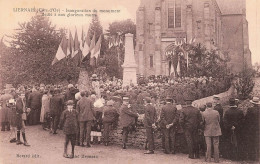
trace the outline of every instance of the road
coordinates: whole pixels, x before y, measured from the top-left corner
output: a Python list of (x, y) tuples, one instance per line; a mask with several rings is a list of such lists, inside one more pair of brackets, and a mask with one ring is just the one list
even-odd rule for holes
[[(26, 132), (28, 140), (31, 146), (26, 148), (24, 145), (17, 145), (14, 143), (9, 143), (10, 132), (0, 132), (0, 163), (3, 164), (35, 163), (39, 164), (58, 163), (56, 164), (63, 163), (105, 163), (123, 163), (127, 164), (136, 163), (161, 163), (159, 164), (168, 163), (183, 163), (187, 164), (192, 163), (205, 163), (204, 158), (192, 160), (188, 158), (186, 154), (165, 154), (159, 150), (155, 151), (155, 154), (149, 155), (145, 155), (143, 150), (133, 148), (129, 148), (125, 150), (118, 146), (110, 146), (106, 147), (102, 145), (94, 145), (90, 148), (82, 147), (75, 147), (75, 155), (78, 157), (73, 159), (68, 159), (63, 157), (64, 136), (62, 131), (58, 131), (58, 134), (56, 135), (51, 134), (47, 131), (42, 130), (41, 125), (31, 126), (26, 127)], [(237, 163), (232, 161), (221, 159), (221, 163)]]

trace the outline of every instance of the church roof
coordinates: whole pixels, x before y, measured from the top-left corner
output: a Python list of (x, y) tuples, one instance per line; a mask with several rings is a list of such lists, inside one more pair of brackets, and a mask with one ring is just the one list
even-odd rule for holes
[(245, 0), (216, 0), (223, 15), (238, 14), (243, 14), (243, 9), (247, 8), (246, 7), (245, 4)]

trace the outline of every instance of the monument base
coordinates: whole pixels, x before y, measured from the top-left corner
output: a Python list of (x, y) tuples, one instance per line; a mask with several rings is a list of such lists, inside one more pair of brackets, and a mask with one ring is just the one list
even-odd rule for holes
[(124, 67), (123, 74), (123, 86), (126, 86), (131, 84), (136, 85), (137, 85), (137, 80), (136, 71), (136, 67), (126, 67), (125, 69)]

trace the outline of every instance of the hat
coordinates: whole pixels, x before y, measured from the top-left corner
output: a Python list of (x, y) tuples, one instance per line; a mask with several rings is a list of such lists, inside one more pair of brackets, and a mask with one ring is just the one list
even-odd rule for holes
[(201, 111), (205, 111), (206, 107), (207, 106), (203, 105), (199, 107), (200, 112)]
[(129, 100), (129, 97), (124, 96), (123, 99), (124, 100)]
[(217, 95), (213, 95), (213, 99), (220, 100), (220, 97)]
[(66, 104), (69, 105), (74, 105), (74, 104), (73, 100), (68, 100)]
[(255, 104), (260, 104), (260, 99), (257, 97), (253, 97), (253, 99), (249, 101), (252, 103)]
[(229, 101), (229, 105), (232, 106), (236, 106), (236, 103), (235, 98), (230, 98)]
[(172, 100), (172, 97), (168, 96), (164, 99), (167, 100)]
[(68, 87), (69, 88), (73, 88), (74, 87), (73, 84), (69, 84)]
[(93, 73), (92, 78), (96, 78), (97, 76), (98, 75), (94, 74)]
[(212, 108), (212, 103), (211, 102), (207, 102), (206, 105), (206, 106), (210, 108), (211, 106)]
[(113, 100), (109, 100), (108, 102), (107, 100), (107, 106), (111, 106), (115, 103), (114, 102)]

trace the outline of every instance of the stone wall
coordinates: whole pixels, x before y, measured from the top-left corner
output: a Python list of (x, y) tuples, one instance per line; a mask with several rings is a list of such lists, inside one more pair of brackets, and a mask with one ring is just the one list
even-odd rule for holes
[[(127, 146), (143, 149), (144, 149), (146, 140), (146, 132), (144, 127), (137, 127), (137, 128), (136, 132), (132, 132), (132, 134), (129, 134), (128, 137), (128, 141)], [(122, 145), (122, 129), (120, 128), (117, 129), (112, 131), (110, 135), (110, 140), (112, 144), (117, 145)], [(235, 94), (235, 90), (233, 86), (227, 91), (219, 94), (220, 99), (222, 104), (228, 104), (226, 103), (230, 100), (228, 99)], [(212, 96), (201, 99), (193, 101), (193, 106), (198, 107), (208, 102), (212, 102), (213, 98), (213, 96)], [(160, 131), (155, 131), (155, 138), (154, 136), (155, 142), (155, 148), (158, 149), (162, 148), (162, 144), (161, 133)], [(176, 143), (178, 146), (179, 141), (184, 137), (182, 134), (178, 134), (176, 137)]]

